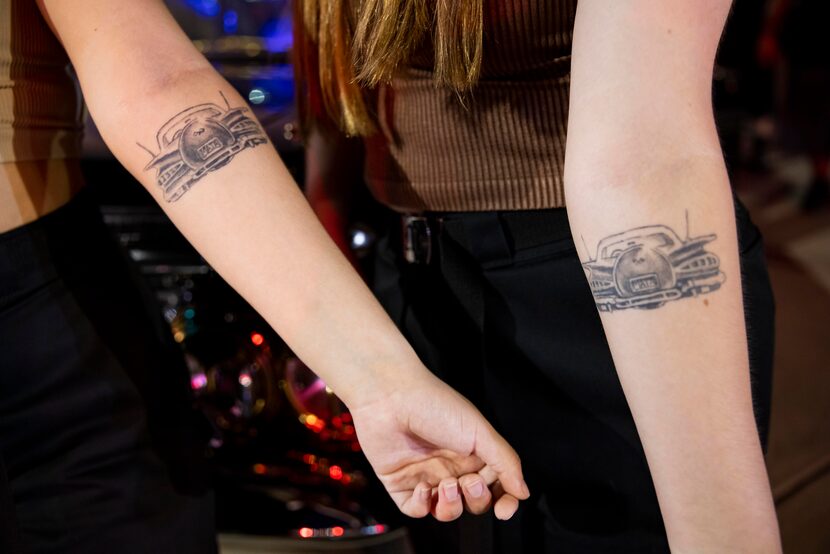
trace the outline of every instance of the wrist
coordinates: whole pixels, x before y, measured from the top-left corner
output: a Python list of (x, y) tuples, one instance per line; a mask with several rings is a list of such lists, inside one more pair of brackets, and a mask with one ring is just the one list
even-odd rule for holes
[(383, 402), (387, 402), (403, 391), (408, 390), (434, 377), (411, 350), (408, 352), (385, 356), (375, 356), (370, 360), (365, 359), (351, 371), (344, 371), (335, 390), (338, 396), (351, 410), (362, 409)]

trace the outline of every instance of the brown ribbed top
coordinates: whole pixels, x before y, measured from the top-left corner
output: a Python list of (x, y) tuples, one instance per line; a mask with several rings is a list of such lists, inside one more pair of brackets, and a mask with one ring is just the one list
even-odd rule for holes
[(82, 129), (82, 100), (69, 70), (69, 61), (65, 52), (43, 19), (34, 0), (0, 0), (0, 163), (6, 162), (78, 157), (81, 151), (80, 144)]
[(485, 0), (483, 57), (481, 79), (463, 103), (453, 91), (433, 85), (431, 44), (425, 45), (391, 83), (378, 89), (377, 108), (381, 131), (367, 140), (366, 179), (375, 197), (397, 211), (466, 211), (535, 209), (564, 206), (562, 181), (568, 101), (571, 45), (576, 0)]

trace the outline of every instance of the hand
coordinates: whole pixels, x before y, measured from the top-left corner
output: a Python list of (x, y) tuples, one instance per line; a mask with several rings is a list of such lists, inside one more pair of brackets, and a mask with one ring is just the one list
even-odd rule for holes
[(465, 508), (472, 513), (482, 514), (492, 506), (498, 519), (508, 520), (518, 508), (518, 500), (528, 498), (529, 492), (523, 478), (518, 455), (484, 418), (470, 402), (431, 374), (424, 372), (412, 382), (400, 383), (390, 393), (373, 395), (373, 400), (350, 407), (362, 449), (387, 491), (403, 513), (412, 517), (423, 517), (430, 513), (439, 521), (450, 521), (459, 517)]

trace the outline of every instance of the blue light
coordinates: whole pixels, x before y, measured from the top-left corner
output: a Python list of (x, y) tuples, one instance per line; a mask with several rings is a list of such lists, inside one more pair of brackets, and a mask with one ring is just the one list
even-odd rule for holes
[(284, 17), (267, 20), (260, 29), (259, 35), (265, 39), (266, 47), (269, 52), (286, 52), (291, 49), (292, 41), (292, 25), (291, 18)]
[(233, 34), (237, 32), (238, 26), (238, 15), (236, 11), (232, 10), (228, 10), (224, 13), (223, 20), (223, 26), (225, 34)]
[(185, 4), (198, 14), (204, 17), (214, 17), (218, 16), (221, 10), (219, 0), (185, 0)]

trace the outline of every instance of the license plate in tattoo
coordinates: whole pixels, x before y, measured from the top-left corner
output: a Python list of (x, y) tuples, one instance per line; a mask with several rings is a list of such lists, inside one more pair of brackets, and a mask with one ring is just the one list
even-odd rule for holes
[(659, 288), (658, 280), (656, 274), (650, 274), (630, 279), (629, 283), (632, 291), (635, 292), (641, 292)]

